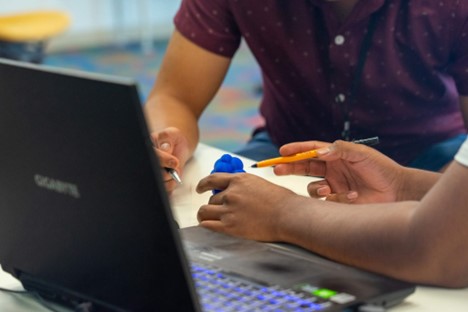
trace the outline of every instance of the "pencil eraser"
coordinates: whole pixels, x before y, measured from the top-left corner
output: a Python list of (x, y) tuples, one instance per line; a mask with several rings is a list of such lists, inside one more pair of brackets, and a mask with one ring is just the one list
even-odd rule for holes
[[(210, 172), (213, 173), (219, 172), (232, 173), (236, 173), (245, 172), (243, 163), (239, 158), (232, 156), (229, 154), (224, 154), (216, 161), (214, 165), (214, 169)], [(212, 190), (213, 194), (219, 193), (222, 190)]]

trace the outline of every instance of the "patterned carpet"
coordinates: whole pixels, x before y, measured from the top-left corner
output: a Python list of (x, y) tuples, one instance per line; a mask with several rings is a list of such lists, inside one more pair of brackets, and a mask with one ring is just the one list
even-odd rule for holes
[[(202, 142), (230, 151), (237, 150), (248, 138), (253, 128), (262, 122), (258, 114), (258, 105), (260, 97), (257, 89), (261, 79), (259, 71), (254, 59), (243, 45), (236, 55), (222, 87), (213, 101), (200, 120), (201, 138)], [(119, 47), (114, 46), (93, 48), (88, 49), (49, 54), (44, 61), (46, 65), (77, 69), (94, 72), (134, 78), (139, 84), (141, 97), (144, 102), (152, 86), (166, 48), (166, 42), (155, 42), (153, 52), (149, 55), (143, 54), (138, 44), (131, 44)]]

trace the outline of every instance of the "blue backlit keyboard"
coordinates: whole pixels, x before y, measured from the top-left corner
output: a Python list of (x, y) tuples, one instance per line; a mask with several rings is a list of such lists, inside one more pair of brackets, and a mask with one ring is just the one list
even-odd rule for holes
[(329, 301), (300, 290), (283, 289), (277, 286), (267, 286), (251, 282), (228, 274), (214, 268), (198, 264), (192, 264), (191, 269), (197, 291), (203, 311), (208, 312), (228, 312), (232, 311), (241, 312), (281, 312), (292, 311), (297, 312), (324, 311), (333, 304)]

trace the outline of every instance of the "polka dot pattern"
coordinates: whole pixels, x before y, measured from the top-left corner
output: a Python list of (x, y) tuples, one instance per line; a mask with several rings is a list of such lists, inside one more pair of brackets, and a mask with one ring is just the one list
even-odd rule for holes
[[(261, 0), (184, 0), (175, 20), (176, 28), (188, 38), (203, 48), (226, 57), (232, 57), (244, 39), (261, 66), (264, 82), (264, 94), (260, 109), (273, 140), (280, 145), (288, 142), (315, 139), (330, 141), (340, 137), (343, 123), (343, 106), (349, 99), (350, 88), (363, 38), (371, 15), (382, 7), (386, 0), (373, 0), (359, 1), (343, 22), (339, 20), (330, 3), (322, 0)], [(350, 109), (352, 137), (359, 138), (377, 135), (381, 138), (380, 150), (402, 163), (406, 163), (426, 147), (439, 141), (465, 131), (458, 104), (458, 94), (468, 95), (468, 0), (387, 0), (388, 4), (378, 23), (367, 57), (356, 101)]]

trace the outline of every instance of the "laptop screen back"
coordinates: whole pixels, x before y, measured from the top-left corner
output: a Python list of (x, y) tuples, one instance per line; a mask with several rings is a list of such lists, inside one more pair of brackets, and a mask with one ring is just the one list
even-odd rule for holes
[(29, 280), (34, 287), (55, 289), (52, 285), (60, 285), (63, 291), (78, 294), (86, 294), (87, 298), (127, 309), (168, 311), (168, 307), (175, 311), (191, 311), (195, 309), (193, 292), (185, 259), (177, 236), (161, 176), (157, 174), (160, 167), (154, 153), (145, 124), (136, 86), (133, 82), (74, 72), (71, 76), (64, 72), (1, 60), (0, 66), (0, 139), (0, 262), (3, 268), (21, 280)]

